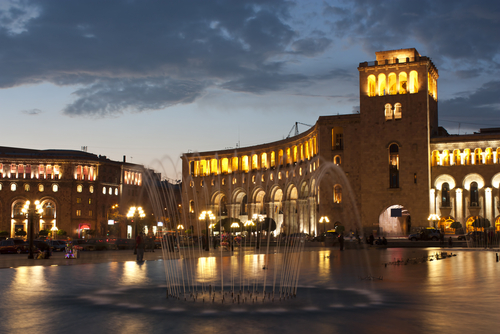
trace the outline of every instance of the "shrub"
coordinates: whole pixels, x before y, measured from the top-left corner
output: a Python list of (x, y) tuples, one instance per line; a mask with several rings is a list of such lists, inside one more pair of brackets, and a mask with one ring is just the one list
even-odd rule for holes
[(17, 236), (21, 236), (23, 237), (27, 235), (27, 232), (23, 230), (19, 230), (15, 232), (16, 237)]

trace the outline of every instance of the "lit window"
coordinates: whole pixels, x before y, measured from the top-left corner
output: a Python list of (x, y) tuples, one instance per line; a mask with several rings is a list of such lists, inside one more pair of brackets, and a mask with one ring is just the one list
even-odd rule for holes
[(204, 186), (204, 182), (205, 181), (201, 180), (200, 185), (202, 188)]
[(229, 161), (228, 158), (223, 158), (221, 162), (221, 171), (223, 174), (227, 174), (228, 172), (229, 165)]
[(286, 178), (290, 177), (289, 176), (289, 172), (287, 170), (286, 172)]
[(393, 115), (392, 108), (391, 104), (385, 104), (384, 110), (385, 120), (391, 120), (393, 119)]
[(391, 73), (388, 75), (389, 87), (389, 94), (392, 95), (396, 95), (397, 93), (397, 82), (396, 78), (397, 78), (395, 73)]
[(225, 185), (225, 178), (222, 178), (221, 183), (223, 185)]
[(341, 164), (341, 157), (338, 155), (334, 157), (334, 163), (338, 166), (342, 165)]
[(442, 196), (442, 206), (445, 207), (450, 207), (450, 188), (448, 183), (443, 183), (441, 192)]
[(194, 213), (195, 211), (194, 205), (194, 201), (192, 199), (189, 203), (189, 211), (190, 213)]
[(302, 176), (302, 168), (299, 168), (299, 175)]
[(16, 191), (17, 189), (17, 185), (14, 183), (12, 183), (11, 186), (11, 191)]
[(389, 148), (389, 158), (390, 164), (389, 168), (390, 180), (390, 188), (399, 188), (399, 148), (397, 144), (392, 144)]
[(103, 187), (102, 190), (102, 192), (105, 196), (106, 192), (106, 187)]
[(211, 181), (211, 186), (214, 186), (215, 185), (215, 181), (213, 178)]
[(76, 216), (80, 217), (81, 215), (81, 210), (76, 210)]
[(407, 76), (406, 72), (402, 72), (400, 73), (399, 74), (399, 94), (406, 94), (407, 92)]
[(379, 88), (378, 90), (379, 96), (382, 96), (387, 95), (386, 88), (386, 78), (385, 74), (379, 74), (378, 79)]
[(45, 185), (39, 184), (38, 188), (39, 192), (44, 192), (44, 186)]
[(92, 186), (89, 187), (89, 192), (92, 193), (94, 192), (94, 187)]
[(409, 87), (409, 91), (411, 94), (414, 93), (418, 93), (418, 75), (417, 71), (411, 71), (410, 74)]
[(273, 181), (274, 179), (274, 175), (272, 172), (270, 175), (270, 180)]
[(115, 188), (115, 195), (118, 196), (118, 188)]
[(370, 96), (371, 97), (376, 96), (376, 77), (373, 75), (369, 75), (368, 78), (368, 96)]
[(30, 190), (30, 185), (29, 184), (25, 184), (24, 186), (24, 190), (27, 192), (31, 191)]
[(402, 117), (402, 107), (401, 103), (396, 103), (394, 107), (394, 118), (397, 119), (401, 119)]
[(77, 185), (77, 192), (80, 193), (83, 191), (83, 186), (81, 185)]
[(90, 197), (88, 200), (88, 204), (92, 204), (92, 200)]
[(243, 156), (241, 161), (242, 167), (241, 165), (242, 171), (246, 172), (245, 173), (249, 171), (249, 160), (248, 156)]
[(340, 185), (336, 185), (334, 188), (334, 203), (340, 204), (341, 202), (342, 204), (342, 189)]
[(0, 191), (1, 191), (3, 187), (2, 183), (0, 183)]
[(58, 185), (57, 184), (53, 184), (52, 187), (52, 191), (54, 192), (58, 192)]
[(82, 200), (80, 199), (82, 198), (78, 197), (76, 199), (76, 203), (79, 204), (80, 204)]
[(252, 175), (252, 183), (254, 183), (255, 185), (256, 178), (255, 174), (253, 177)]
[(252, 170), (255, 170), (259, 168), (258, 157), (257, 153), (256, 155), (255, 153), (252, 157)]
[(232, 182), (233, 185), (237, 183), (237, 181), (236, 177), (233, 177)]
[(282, 172), (279, 172), (278, 175), (278, 179), (281, 180), (282, 178)]
[(109, 187), (108, 190), (108, 194), (111, 195), (112, 195), (113, 192), (112, 187)]
[(265, 177), (266, 176), (262, 175), (261, 180), (263, 182), (265, 182)]
[(234, 172), (238, 171), (238, 157), (233, 157), (232, 160), (232, 172)]

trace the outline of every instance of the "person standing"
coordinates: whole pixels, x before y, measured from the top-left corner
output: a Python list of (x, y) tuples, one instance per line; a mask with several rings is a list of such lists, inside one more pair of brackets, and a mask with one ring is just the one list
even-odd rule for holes
[(145, 244), (144, 240), (143, 233), (140, 233), (136, 238), (136, 246), (137, 258), (137, 262), (143, 262), (144, 248)]

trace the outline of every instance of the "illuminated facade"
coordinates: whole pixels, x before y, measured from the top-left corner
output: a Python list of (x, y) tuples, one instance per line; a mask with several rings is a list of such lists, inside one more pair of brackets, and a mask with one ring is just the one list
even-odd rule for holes
[[(12, 238), (18, 230), (27, 231), (27, 218), (21, 211), (27, 200), (33, 202), (40, 200), (43, 210), (39, 225), (35, 227), (35, 235), (41, 229), (50, 230), (55, 227), (66, 231), (70, 237), (83, 237), (88, 230), (96, 230), (94, 235), (105, 236), (108, 229), (108, 220), (111, 210), (119, 210), (123, 215), (129, 206), (140, 204), (142, 195), (144, 166), (123, 162), (112, 161), (103, 156), (99, 156), (81, 151), (59, 150), (36, 150), (4, 147), (0, 147), (0, 231), (7, 231)], [(120, 235), (125, 238), (127, 231), (127, 226), (121, 226)]]
[[(435, 224), (427, 218), (436, 212), (442, 219), (437, 224), (447, 232), (454, 232), (448, 227), (452, 221), (460, 221), (465, 227), (477, 216), (498, 222), (500, 202), (499, 193), (500, 131), (463, 136), (449, 136), (444, 129), (438, 126), (437, 89), (438, 71), (430, 59), (420, 55), (415, 48), (376, 52), (376, 61), (359, 63), (360, 113), (351, 115), (321, 116), (310, 130), (292, 138), (268, 144), (222, 151), (183, 154), (183, 201), (186, 215), (193, 223), (201, 211), (210, 210), (220, 218), (231, 217), (246, 222), (256, 214), (270, 217), (278, 223), (278, 231), (289, 233), (295, 230), (317, 235), (319, 217), (330, 217), (327, 229), (353, 218), (351, 205), (359, 211), (364, 232), (382, 232), (388, 234), (408, 234), (411, 230)], [(332, 168), (323, 167), (339, 166), (345, 174), (347, 182)]]

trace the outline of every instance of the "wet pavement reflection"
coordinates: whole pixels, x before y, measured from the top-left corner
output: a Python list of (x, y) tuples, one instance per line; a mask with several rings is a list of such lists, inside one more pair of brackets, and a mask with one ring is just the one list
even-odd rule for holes
[[(495, 252), (487, 251), (447, 250), (457, 256), (436, 259), (433, 255), (442, 253), (440, 249), (393, 249), (344, 250), (343, 251), (323, 249), (303, 252), (297, 298), (289, 302), (248, 305), (193, 305), (188, 302), (165, 300), (165, 270), (162, 260), (147, 261), (140, 265), (132, 261), (63, 266), (37, 266), (0, 269), (0, 289), (2, 293), (0, 308), (0, 332), (13, 333), (25, 331), (49, 333), (127, 332), (164, 333), (171, 330), (177, 333), (269, 333), (273, 332), (306, 333), (489, 333), (497, 331), (497, 309), (500, 305), (500, 263), (496, 262)], [(231, 278), (231, 272), (243, 272), (244, 276), (263, 280), (265, 275), (272, 275), (272, 270), (262, 271), (263, 255), (249, 255), (238, 258), (223, 258), (224, 275)], [(205, 273), (213, 280), (221, 261), (203, 257), (193, 260), (196, 272)], [(433, 261), (406, 261), (428, 257)], [(274, 255), (270, 255), (269, 264), (271, 269)], [(239, 285), (235, 278), (231, 284)]]

